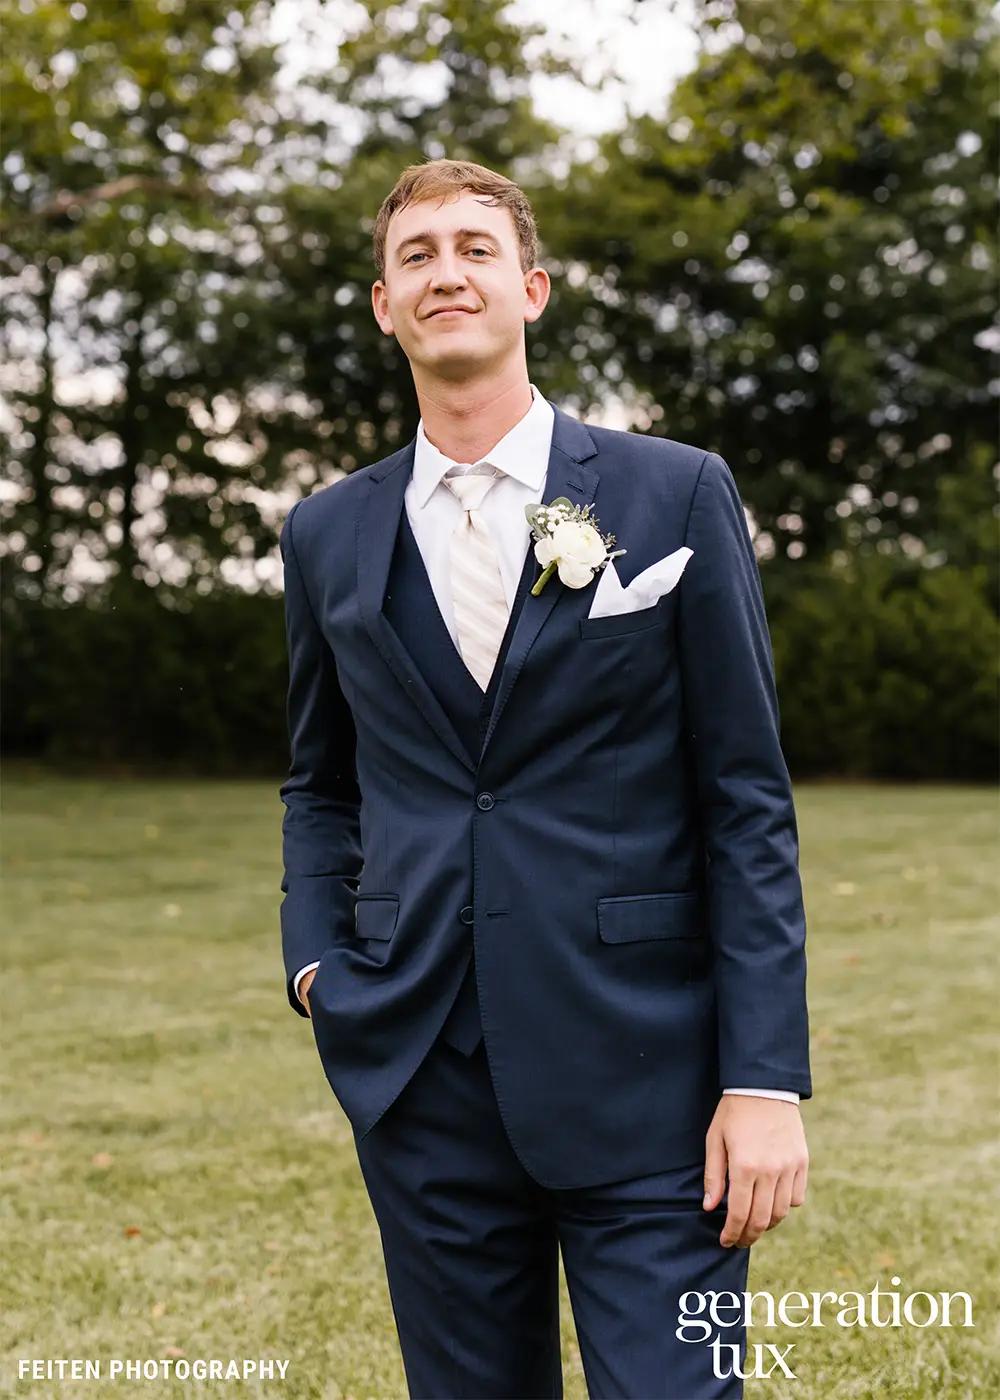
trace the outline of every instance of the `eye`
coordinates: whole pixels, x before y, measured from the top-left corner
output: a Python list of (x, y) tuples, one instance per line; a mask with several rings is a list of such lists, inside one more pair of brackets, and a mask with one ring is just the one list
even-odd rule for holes
[[(492, 250), (481, 246), (474, 246), (468, 250), (472, 253), (480, 253), (487, 257), (492, 256)], [(404, 265), (410, 264), (417, 259), (429, 256), (424, 252), (417, 252), (410, 255), (404, 259)]]

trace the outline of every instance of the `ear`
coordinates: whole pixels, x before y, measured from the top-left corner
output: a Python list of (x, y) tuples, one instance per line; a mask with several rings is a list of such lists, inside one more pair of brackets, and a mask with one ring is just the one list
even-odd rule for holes
[(540, 317), (549, 299), (551, 288), (549, 274), (541, 267), (534, 267), (525, 276), (525, 294), (526, 298), (524, 316), (525, 322), (532, 323)]
[(385, 336), (394, 334), (392, 321), (389, 311), (387, 291), (383, 280), (377, 280), (372, 286), (371, 292), (373, 313), (380, 328)]

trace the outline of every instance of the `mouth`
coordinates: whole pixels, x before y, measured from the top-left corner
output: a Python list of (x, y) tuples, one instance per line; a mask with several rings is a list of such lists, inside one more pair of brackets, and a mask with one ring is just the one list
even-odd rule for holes
[(427, 319), (435, 319), (441, 317), (452, 317), (476, 314), (473, 310), (465, 308), (455, 308), (451, 309), (444, 309), (430, 313)]

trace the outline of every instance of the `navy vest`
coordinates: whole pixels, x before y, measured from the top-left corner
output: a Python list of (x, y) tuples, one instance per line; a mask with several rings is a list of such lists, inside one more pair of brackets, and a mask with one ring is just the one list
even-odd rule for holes
[[(523, 601), (536, 573), (533, 549), (529, 543), (507, 626), (487, 691), (483, 692), (465, 664), (440, 613), (423, 559), (412, 531), (404, 501), (392, 557), (384, 606), (385, 616), (414, 660), (466, 747), (473, 762), (478, 763), (504, 661)], [(464, 1053), (471, 1054), (482, 1038), (473, 958), (441, 1031), (442, 1038)], [(471, 873), (473, 851), (469, 851), (469, 868)], [(456, 918), (462, 918), (463, 911), (456, 910)], [(471, 920), (468, 935), (472, 943)]]

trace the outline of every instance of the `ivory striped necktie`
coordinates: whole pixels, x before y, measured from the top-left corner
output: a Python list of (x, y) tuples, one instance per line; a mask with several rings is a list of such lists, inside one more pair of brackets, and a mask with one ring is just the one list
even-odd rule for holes
[(450, 579), (459, 650), (467, 667), (483, 691), (487, 690), (510, 615), (500, 570), (498, 553), (490, 530), (479, 509), (484, 497), (503, 472), (486, 461), (460, 472), (451, 469), (441, 479), (458, 499), (465, 513), (452, 535), (450, 543)]

